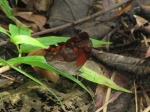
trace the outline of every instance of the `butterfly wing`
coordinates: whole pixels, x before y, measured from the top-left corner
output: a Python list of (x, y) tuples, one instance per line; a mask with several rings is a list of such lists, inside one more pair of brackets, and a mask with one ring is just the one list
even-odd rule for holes
[(69, 39), (64, 43), (65, 42), (59, 43), (58, 42), (58, 46), (52, 45), (48, 50), (47, 48), (45, 57), (48, 63), (59, 69), (66, 71), (72, 74), (74, 74), (74, 72), (78, 71), (79, 68), (85, 63), (89, 56), (92, 48), (92, 43), (89, 39), (89, 36), (87, 32), (82, 32), (76, 36), (74, 36)]
[(89, 36), (87, 32), (82, 32), (78, 34), (78, 35), (71, 38), (66, 42), (66, 46), (72, 48), (73, 50), (76, 54), (76, 64), (79, 68), (85, 63), (89, 56), (92, 48), (92, 43), (90, 39), (89, 40)]

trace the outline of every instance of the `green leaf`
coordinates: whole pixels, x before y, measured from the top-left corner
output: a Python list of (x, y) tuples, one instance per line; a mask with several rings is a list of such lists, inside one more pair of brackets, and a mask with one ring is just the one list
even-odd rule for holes
[(6, 0), (0, 0), (0, 6), (3, 11), (7, 16), (8, 18), (12, 19), (13, 17), (13, 12), (10, 6), (9, 5), (8, 1)]
[(9, 26), (9, 30), (11, 35), (10, 38), (11, 42), (12, 42), (17, 45), (20, 44), (28, 44), (40, 47), (41, 48), (46, 48), (46, 46), (45, 46), (41, 43), (35, 39), (29, 36), (31, 35), (30, 29), (25, 27), (13, 25), (11, 23)]
[(95, 46), (106, 45), (111, 44), (111, 42), (107, 42), (98, 40), (96, 39), (90, 38), (90, 39), (92, 42), (93, 46)]
[(116, 90), (122, 91), (126, 92), (131, 93), (131, 91), (125, 89), (119, 86), (113, 82), (113, 81), (106, 77), (100, 74), (99, 74), (88, 68), (83, 66), (84, 67), (81, 67), (80, 71), (83, 73), (79, 74), (79, 76), (92, 82), (104, 85)]
[(23, 57), (13, 58), (7, 61), (10, 63), (14, 63), (12, 64), (18, 63), (22, 63), (27, 64), (38, 67), (48, 70), (55, 72), (73, 81), (77, 83), (78, 84), (92, 96), (92, 95), (84, 85), (78, 80), (70, 74), (64, 72), (59, 70), (52, 66), (48, 64), (43, 56), (25, 56), (27, 57)]
[[(64, 42), (69, 38), (64, 37), (53, 36), (47, 37), (35, 38), (44, 45), (46, 46), (53, 45), (58, 45), (56, 44), (60, 42)], [(20, 47), (21, 51), (26, 53), (31, 51), (34, 50), (39, 49), (39, 47), (27, 44), (22, 44)]]
[[(49, 36), (51, 37), (47, 37), (35, 38), (45, 46), (54, 45), (58, 45), (56, 44), (60, 42), (64, 42), (69, 38), (63, 38), (55, 36)], [(22, 44), (20, 47), (21, 51), (26, 53), (31, 51), (34, 50), (41, 48), (40, 47), (27, 44)]]
[(6, 31), (6, 30), (1, 27), (0, 28), (0, 32), (4, 33), (5, 34), (10, 37), (10, 36)]
[[(46, 46), (53, 45), (57, 45), (57, 43), (61, 42), (65, 42), (70, 38), (66, 37), (54, 36), (50, 36), (48, 37), (47, 37), (35, 38), (44, 45)], [(31, 51), (34, 50), (39, 49), (39, 47), (27, 44), (22, 44), (20, 47), (21, 51), (26, 53)], [(97, 40), (95, 39), (91, 39), (91, 40), (93, 44), (93, 46), (103, 45), (106, 44), (110, 44), (110, 42), (106, 42)]]
[(16, 6), (18, 4), (18, 0), (14, 0), (16, 1)]
[(24, 43), (32, 45), (41, 47), (42, 48), (46, 48), (46, 46), (45, 46), (37, 40), (29, 36), (25, 35), (17, 35), (13, 37), (12, 36), (11, 40), (13, 43), (17, 45), (18, 44), (24, 44)]
[(70, 38), (65, 37), (55, 36), (48, 36), (50, 37), (45, 37), (35, 38), (46, 46), (53, 45), (57, 45), (57, 43), (61, 42), (65, 42)]
[(9, 26), (9, 30), (12, 37), (13, 37), (17, 35), (23, 35), (30, 36), (31, 34), (30, 29), (26, 27), (13, 25), (14, 24), (10, 24)]
[(9, 66), (10, 67), (23, 74), (27, 77), (31, 79), (37, 83), (42, 86), (55, 96), (58, 100), (58, 102), (59, 100), (61, 104), (61, 101), (60, 100), (53, 91), (43, 83), (31, 75), (25, 72), (17, 67), (14, 66), (7, 61), (6, 61), (2, 59), (0, 59), (0, 62), (4, 64)]

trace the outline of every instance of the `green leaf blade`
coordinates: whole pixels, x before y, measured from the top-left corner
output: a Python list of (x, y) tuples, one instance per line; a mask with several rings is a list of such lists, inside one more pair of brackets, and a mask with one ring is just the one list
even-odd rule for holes
[(9, 26), (9, 30), (12, 37), (13, 37), (17, 35), (23, 35), (30, 36), (31, 34), (30, 29), (26, 27), (13, 25), (14, 24), (10, 24)]
[(48, 48), (45, 46), (37, 40), (29, 36), (25, 35), (17, 35), (15, 36), (10, 40), (17, 45), (20, 44), (31, 44), (29, 45), (37, 46), (41, 48)]
[(25, 57), (21, 57), (13, 58), (9, 60), (8, 61), (8, 62), (13, 64), (18, 63), (22, 63), (38, 67), (48, 70), (55, 72), (71, 80), (75, 82), (79, 85), (85, 90), (92, 96), (92, 95), (89, 91), (83, 84), (70, 74), (64, 72), (59, 70), (52, 66), (48, 64), (43, 56), (29, 56)]
[[(70, 38), (66, 37), (54, 36), (49, 36), (47, 37), (35, 38), (44, 45), (46, 46), (53, 45), (57, 45), (57, 43), (64, 42), (65, 42)], [(29, 52), (33, 50), (39, 49), (39, 47), (27, 44), (22, 44), (20, 47), (22, 52), (26, 52), (25, 53)], [(98, 46), (107, 44), (111, 44), (111, 42), (107, 42), (101, 41), (95, 39), (91, 39), (93, 46)]]
[[(64, 37), (54, 36), (49, 36), (51, 37), (46, 37), (36, 38), (36, 40), (37, 40), (43, 44), (45, 46), (53, 45), (57, 45), (57, 43), (64, 42), (69, 38)], [(33, 50), (39, 49), (40, 47), (32, 45), (26, 44), (22, 44), (20, 47), (21, 51), (27, 53)]]
[(90, 39), (92, 42), (93, 46), (108, 45), (113, 43), (110, 42), (107, 42), (98, 40), (96, 39), (90, 38)]
[(61, 101), (60, 100), (54, 92), (42, 82), (31, 75), (25, 72), (17, 67), (10, 64), (9, 62), (2, 59), (0, 59), (0, 62), (6, 65), (7, 65), (12, 68), (21, 73), (27, 77), (31, 79), (37, 83), (42, 86), (55, 96), (55, 99), (56, 97), (61, 104)]
[(13, 17), (13, 12), (10, 6), (9, 5), (8, 1), (6, 0), (0, 0), (0, 6), (5, 14), (6, 14), (8, 18), (12, 19)]
[(125, 89), (119, 86), (113, 82), (113, 81), (106, 77), (100, 74), (98, 74), (90, 69), (88, 68), (83, 66), (80, 70), (82, 72), (79, 76), (92, 82), (104, 85), (116, 90), (123, 91), (129, 93), (131, 93), (131, 91)]
[(1, 32), (5, 34), (10, 37), (10, 35), (8, 34), (4, 28), (0, 27), (0, 32)]

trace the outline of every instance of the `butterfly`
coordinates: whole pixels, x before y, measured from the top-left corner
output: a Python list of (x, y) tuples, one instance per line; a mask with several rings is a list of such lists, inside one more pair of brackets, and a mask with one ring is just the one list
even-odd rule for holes
[[(70, 38), (65, 42), (59, 42), (57, 46), (55, 45), (50, 45), (49, 48), (45, 49), (41, 49), (35, 50), (29, 53), (28, 55), (40, 55), (44, 56), (47, 62), (51, 65), (58, 69), (68, 73), (72, 75), (77, 75), (79, 72), (79, 70), (84, 64), (89, 57), (91, 52), (92, 47), (92, 43), (87, 32), (82, 32)], [(59, 76), (53, 72), (40, 68), (33, 66), (33, 69), (38, 72), (38, 73), (43, 75), (46, 79), (50, 80), (53, 82), (57, 82), (59, 78)]]
[(82, 32), (72, 37), (65, 42), (58, 43), (58, 46), (52, 45), (47, 49), (45, 50), (46, 52), (45, 56), (44, 56), (48, 63), (61, 70), (69, 73), (73, 75), (76, 75), (78, 70), (81, 68), (89, 57), (92, 47), (92, 43), (87, 32)]

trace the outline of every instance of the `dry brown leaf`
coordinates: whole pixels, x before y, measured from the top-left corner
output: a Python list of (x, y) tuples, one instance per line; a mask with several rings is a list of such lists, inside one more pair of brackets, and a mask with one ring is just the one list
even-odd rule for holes
[(136, 20), (137, 24), (137, 26), (139, 26), (140, 27), (148, 22), (147, 20), (139, 16), (135, 15), (134, 16)]
[(131, 7), (131, 2), (128, 2), (128, 4), (121, 8), (114, 16), (115, 17), (117, 17), (124, 13), (129, 11)]
[(103, 103), (105, 99), (107, 88), (106, 86), (98, 85), (96, 89), (95, 96), (94, 100), (95, 98), (95, 105), (96, 107), (100, 107), (103, 106)]
[[(115, 83), (121, 87), (128, 89), (127, 88), (128, 84), (128, 80), (124, 77), (121, 75), (117, 73), (115, 78), (114, 81)], [(117, 91), (114, 92), (114, 93), (110, 95), (110, 99), (113, 98), (114, 98), (112, 101), (112, 102), (116, 100), (123, 92)]]
[(45, 25), (46, 21), (46, 18), (45, 17), (40, 15), (34, 14), (31, 12), (19, 12), (15, 11), (14, 14), (14, 15), (22, 18), (28, 21), (35, 23), (40, 29), (41, 30), (42, 30), (44, 25)]
[(139, 16), (135, 15), (134, 16), (135, 18), (137, 23), (131, 31), (132, 35), (134, 31), (137, 30), (141, 30), (146, 32), (150, 34), (150, 24), (149, 26), (150, 23), (145, 19)]

